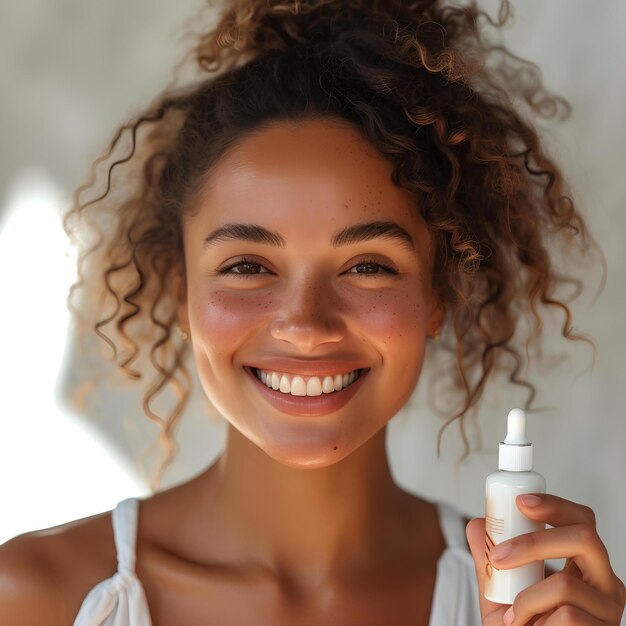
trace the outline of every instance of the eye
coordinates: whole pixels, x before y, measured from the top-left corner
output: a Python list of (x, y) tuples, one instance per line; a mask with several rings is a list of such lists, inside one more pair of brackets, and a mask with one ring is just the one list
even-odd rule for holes
[[(259, 274), (271, 274), (264, 265), (253, 259), (243, 257), (236, 262), (218, 271), (218, 274), (234, 276), (241, 276), (245, 277), (252, 276)], [(375, 259), (365, 259), (350, 268), (347, 274), (358, 274), (362, 276), (380, 276), (384, 274), (394, 276), (398, 274), (397, 270), (390, 266), (380, 262)]]
[(378, 276), (382, 273), (378, 271), (371, 271), (377, 268), (381, 268), (385, 274), (396, 275), (398, 274), (398, 271), (391, 267), (387, 265), (380, 263), (375, 259), (365, 259), (354, 265), (352, 269), (357, 268), (369, 268), (364, 272), (360, 272), (358, 271), (354, 273), (370, 276)]
[[(258, 268), (264, 268), (264, 266), (251, 259), (244, 257), (242, 257), (239, 261), (223, 269), (219, 270), (218, 274), (228, 274), (236, 276), (248, 276), (261, 273)], [(234, 269), (240, 267), (249, 268), (245, 271), (233, 271)]]

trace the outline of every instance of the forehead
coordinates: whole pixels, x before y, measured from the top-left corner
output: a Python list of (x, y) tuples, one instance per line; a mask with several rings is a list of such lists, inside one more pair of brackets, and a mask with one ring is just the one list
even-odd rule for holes
[(334, 228), (364, 221), (392, 219), (414, 234), (414, 240), (424, 243), (428, 237), (426, 228), (417, 210), (415, 196), (405, 189), (397, 186), (391, 180), (392, 166), (359, 130), (348, 122), (333, 118), (319, 118), (302, 121), (280, 121), (247, 135), (216, 164), (197, 199), (197, 217), (208, 235), (208, 228), (215, 228), (230, 222), (253, 223), (270, 226), (290, 238), (309, 240), (318, 233), (327, 239), (328, 223)]
[(358, 129), (347, 122), (333, 118), (322, 118), (302, 121), (279, 121), (245, 136), (215, 166), (203, 191), (203, 200), (217, 203), (226, 192), (230, 198), (248, 195), (252, 191), (259, 191), (259, 185), (277, 190), (300, 192), (296, 206), (306, 204), (307, 197), (301, 192), (312, 188), (316, 190), (315, 198), (307, 198), (318, 202), (332, 199), (333, 191), (343, 199), (345, 192), (355, 192), (369, 204), (375, 204), (380, 196), (391, 196), (406, 203), (409, 199), (405, 191), (393, 185), (390, 178), (392, 166), (361, 133)]

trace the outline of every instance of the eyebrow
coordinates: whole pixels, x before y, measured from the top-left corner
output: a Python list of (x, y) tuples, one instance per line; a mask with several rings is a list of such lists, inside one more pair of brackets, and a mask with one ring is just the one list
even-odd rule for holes
[[(412, 253), (416, 251), (412, 237), (402, 226), (392, 221), (375, 221), (356, 224), (345, 228), (333, 235), (330, 243), (333, 248), (360, 243), (378, 238), (386, 238), (395, 240)], [(203, 248), (234, 240), (260, 243), (276, 247), (286, 247), (286, 241), (281, 235), (256, 224), (240, 223), (230, 223), (216, 229), (205, 239)]]

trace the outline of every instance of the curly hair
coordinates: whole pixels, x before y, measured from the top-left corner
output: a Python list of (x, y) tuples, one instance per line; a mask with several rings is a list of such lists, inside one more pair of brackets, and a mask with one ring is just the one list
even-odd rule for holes
[[(189, 346), (172, 332), (177, 317), (171, 269), (178, 263), (184, 270), (182, 217), (194, 210), (195, 199), (217, 162), (241, 139), (272, 122), (330, 116), (353, 122), (393, 166), (392, 181), (415, 193), (415, 208), (430, 227), (436, 246), (433, 288), (447, 310), (441, 340), (434, 347), (452, 354), (457, 367), (446, 374), (463, 399), (441, 430), (475, 406), (492, 372), (505, 371), (510, 381), (527, 389), (526, 410), (531, 410), (536, 388), (519, 374), (530, 343), (542, 335), (541, 307), (557, 308), (564, 316), (561, 332), (566, 339), (593, 342), (585, 335), (573, 333), (568, 301), (555, 293), (564, 284), (577, 286), (572, 299), (580, 294), (581, 280), (559, 274), (554, 266), (557, 250), (575, 254), (581, 262), (599, 249), (570, 196), (561, 170), (547, 154), (531, 116), (566, 118), (570, 111), (568, 102), (544, 89), (537, 65), (512, 55), (501, 43), (489, 41), (479, 23), (501, 27), (512, 13), (507, 0), (502, 0), (497, 22), (475, 6), (443, 6), (435, 0), (230, 0), (222, 9), (214, 28), (199, 34), (177, 70), (189, 63), (195, 75), (181, 86), (172, 82), (144, 110), (119, 128), (105, 153), (92, 166), (90, 181), (75, 192), (73, 205), (64, 217), (65, 231), (76, 241), (91, 227), (96, 241), (82, 242), (77, 281), (69, 290), (68, 305), (111, 347), (121, 373), (138, 380), (146, 366), (157, 372), (142, 401), (145, 414), (158, 424), (166, 453), (153, 489), (178, 450), (174, 434), (190, 394), (191, 380), (185, 361)], [(89, 315), (83, 302), (83, 316), (70, 302), (78, 287), (100, 296), (98, 309)], [(177, 393), (177, 403), (167, 415), (159, 416), (150, 403), (169, 386)], [(131, 352), (119, 358), (116, 342), (102, 330), (113, 322), (116, 341)], [(518, 331), (523, 317), (535, 320), (525, 339)], [(106, 182), (99, 190), (97, 169), (105, 161)], [(132, 366), (142, 355), (150, 358), (145, 367)], [(102, 312), (107, 298), (114, 309)]]

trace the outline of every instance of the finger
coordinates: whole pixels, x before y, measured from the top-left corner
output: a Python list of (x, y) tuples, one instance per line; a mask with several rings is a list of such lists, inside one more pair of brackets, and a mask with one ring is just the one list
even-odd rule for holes
[(581, 609), (599, 620), (615, 624), (619, 623), (622, 613), (622, 608), (612, 599), (579, 579), (562, 572), (558, 572), (518, 593), (511, 608), (514, 618), (512, 622), (505, 622), (515, 626), (525, 624), (535, 616), (539, 616), (561, 605), (570, 605)]
[(533, 626), (545, 626), (545, 624), (548, 618), (553, 614), (556, 609), (556, 608), (550, 611), (549, 611), (543, 615), (533, 623)]
[(484, 591), (486, 570), (485, 537), (485, 518), (474, 518), (467, 523), (466, 530), (466, 535), (474, 561), (479, 591), (479, 600), (482, 622), (483, 626), (500, 626), (502, 623), (502, 616), (509, 607), (509, 605), (496, 603), (486, 599), (484, 596)]
[(563, 605), (554, 611), (545, 622), (545, 626), (561, 626), (565, 625), (572, 626), (606, 626), (605, 622), (600, 621), (583, 610), (570, 605)]
[[(552, 526), (562, 526), (574, 524), (587, 523), (595, 528), (596, 522), (596, 517), (594, 511), (588, 506), (571, 501), (552, 494), (542, 493), (534, 493), (530, 494), (520, 494), (516, 499), (516, 503), (518, 507), (524, 514), (532, 519), (544, 521)], [(524, 500), (526, 496), (532, 496), (540, 501), (538, 504), (525, 504)]]
[[(619, 580), (611, 566), (609, 556), (605, 546), (598, 535), (596, 527), (596, 517), (593, 509), (585, 505), (568, 500), (552, 494), (540, 493), (542, 494), (523, 494), (517, 497), (516, 503), (521, 512), (527, 517), (534, 520), (543, 521), (554, 527), (564, 527), (570, 525), (579, 525), (589, 549), (594, 549), (595, 558), (587, 560), (583, 554), (581, 558), (570, 557), (580, 569), (585, 581), (602, 590), (616, 598), (619, 594)], [(523, 502), (526, 495), (531, 495), (541, 500), (539, 504), (528, 505)], [(589, 566), (585, 572), (580, 565), (589, 562)], [(559, 558), (570, 556), (563, 553), (563, 557), (554, 557)]]
[[(544, 530), (523, 534), (499, 544), (490, 553), (490, 561), (499, 569), (511, 569), (538, 560), (569, 558), (575, 562), (581, 573), (584, 581), (617, 600), (616, 576), (610, 566), (607, 550), (594, 530), (584, 524)], [(502, 557), (500, 550), (508, 545), (512, 549), (506, 556)]]

